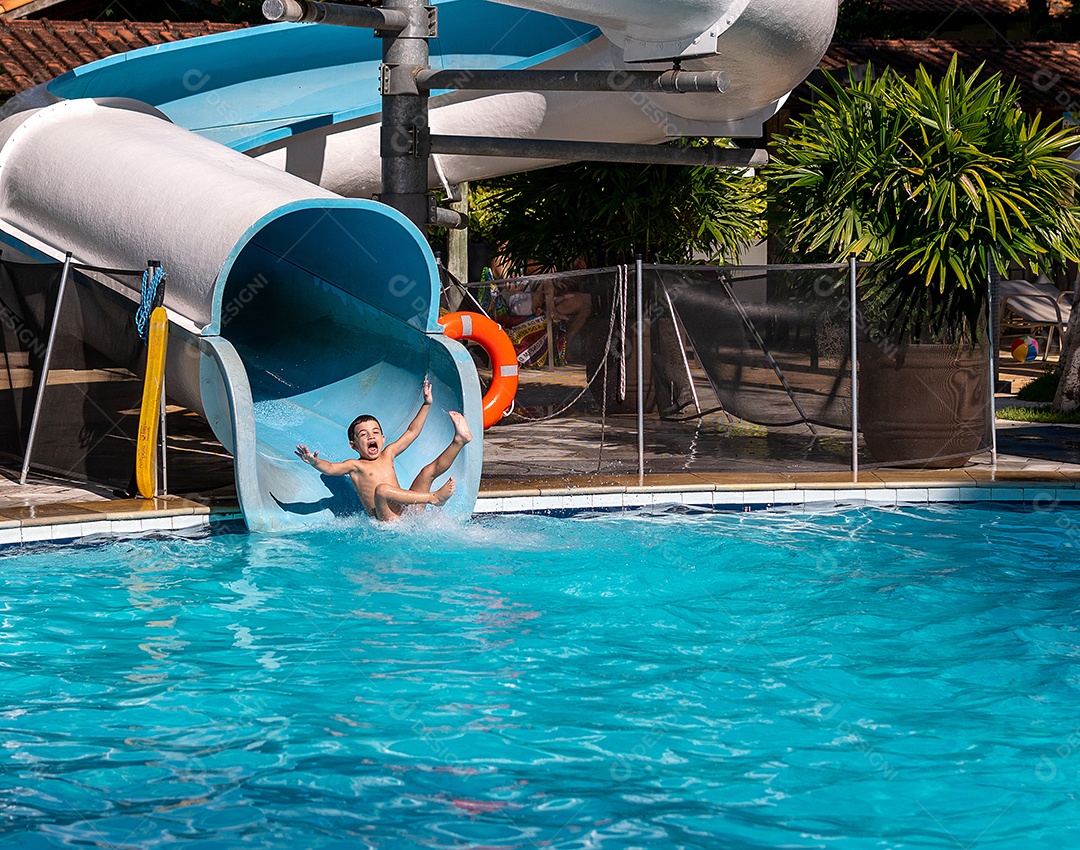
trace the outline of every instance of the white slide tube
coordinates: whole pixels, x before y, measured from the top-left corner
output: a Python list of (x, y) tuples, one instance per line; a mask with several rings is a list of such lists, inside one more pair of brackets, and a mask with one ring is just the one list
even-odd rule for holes
[[(642, 64), (627, 61), (627, 34), (656, 33), (651, 43), (662, 54), (670, 51), (660, 43), (673, 32), (689, 31), (714, 14), (735, 16), (702, 55), (680, 61), (683, 69), (724, 71), (731, 83), (723, 94), (687, 94), (584, 92), (454, 92), (432, 98), (430, 120), (433, 134), (656, 144), (678, 137), (714, 136), (756, 138), (793, 90), (814, 70), (828, 47), (836, 21), (837, 0), (753, 0), (731, 4), (722, 0), (497, 0), (502, 5), (563, 15), (603, 26), (604, 36), (533, 66), (542, 69), (616, 72), (628, 68), (667, 69), (673, 64), (670, 59)], [(378, 114), (314, 129), (249, 150), (250, 155), (349, 197), (367, 197), (381, 190)], [(546, 161), (441, 155), (438, 166), (451, 183), (471, 181), (552, 164)], [(439, 186), (439, 177), (433, 164), (429, 183)]]

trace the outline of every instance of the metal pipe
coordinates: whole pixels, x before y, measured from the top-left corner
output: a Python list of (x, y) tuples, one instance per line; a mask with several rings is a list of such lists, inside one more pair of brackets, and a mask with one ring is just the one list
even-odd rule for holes
[(455, 231), (465, 230), (468, 226), (468, 215), (449, 208), (440, 207), (434, 204), (429, 212), (428, 223), (434, 226), (446, 228)]
[(261, 13), (268, 22), (301, 22), (397, 31), (404, 30), (409, 24), (409, 16), (399, 11), (386, 9), (317, 2), (313, 0), (264, 0)]
[[(385, 89), (382, 97), (381, 160), (382, 184), (383, 188), (380, 200), (402, 213), (425, 234), (432, 217), (429, 207), (428, 180), (429, 155), (428, 94), (397, 93)], [(383, 9), (403, 15), (412, 21), (422, 16), (425, 26), (409, 26), (405, 32), (393, 32), (383, 35), (383, 65), (387, 68), (402, 66), (428, 68), (429, 54), (426, 25), (428, 14), (422, 0), (384, 0)]]
[(851, 458), (853, 483), (858, 483), (859, 466), (858, 447), (859, 423), (858, 408), (859, 394), (857, 357), (858, 359), (858, 347), (857, 266), (857, 258), (853, 253), (849, 258), (849, 292), (850, 330), (852, 398), (851, 428), (852, 438), (852, 449)]
[(442, 70), (433, 69), (420, 71), (416, 78), (416, 86), (422, 90), (561, 91), (638, 92), (667, 93), (726, 93), (730, 87), (730, 75), (725, 71), (697, 71), (669, 70), (665, 72), (629, 70), (597, 71), (591, 70), (512, 70), (490, 69), (480, 70), (464, 69)]
[(432, 152), (440, 154), (518, 158), (564, 161), (614, 162), (714, 167), (741, 169), (765, 166), (768, 161), (768, 151), (757, 149), (722, 148), (717, 146), (695, 147), (672, 147), (643, 144), (625, 144), (534, 139), (516, 139), (496, 137), (475, 137), (432, 135), (430, 139)]
[(645, 396), (643, 362), (643, 264), (642, 255), (638, 253), (636, 261), (636, 329), (637, 411), (638, 449), (638, 486), (644, 486), (644, 402)]
[(57, 297), (42, 367), (41, 379), (35, 401), (30, 428), (19, 481), (20, 485), (25, 485), (31, 460), (32, 453), (37, 431), (44, 392), (48, 381), (48, 377), (57, 330), (71, 264), (72, 252), (67, 252), (65, 258), (58, 288)]

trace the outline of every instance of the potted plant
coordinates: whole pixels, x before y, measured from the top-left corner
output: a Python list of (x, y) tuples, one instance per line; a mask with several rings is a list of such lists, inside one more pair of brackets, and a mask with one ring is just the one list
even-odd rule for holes
[[(945, 74), (935, 81), (921, 66), (911, 82), (891, 71), (849, 79), (846, 86), (828, 74), (808, 113), (779, 138), (769, 169), (770, 211), (790, 249), (802, 255), (839, 262), (854, 254), (874, 264), (859, 284), (858, 299), (869, 323), (881, 331), (885, 344), (860, 346), (860, 416), (868, 449), (880, 461), (912, 461), (925, 466), (961, 466), (982, 443), (990, 390), (987, 307), (990, 272), (1005, 273), (1012, 262), (1054, 273), (1080, 257), (1080, 230), (1074, 198), (1075, 172), (1065, 157), (1080, 140), (1075, 134), (1022, 113), (1016, 81), (1006, 84), (1000, 74), (962, 73), (954, 58)], [(925, 364), (931, 374), (911, 374), (915, 363)]]

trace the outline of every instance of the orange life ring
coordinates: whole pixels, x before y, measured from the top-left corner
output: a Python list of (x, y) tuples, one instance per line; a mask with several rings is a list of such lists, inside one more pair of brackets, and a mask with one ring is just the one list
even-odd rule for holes
[(491, 360), (493, 373), (492, 383), (483, 399), (483, 425), (486, 430), (502, 419), (512, 405), (518, 386), (518, 361), (513, 344), (501, 326), (483, 314), (468, 312), (455, 312), (440, 317), (438, 321), (447, 336), (456, 340), (466, 339), (477, 342), (485, 351)]

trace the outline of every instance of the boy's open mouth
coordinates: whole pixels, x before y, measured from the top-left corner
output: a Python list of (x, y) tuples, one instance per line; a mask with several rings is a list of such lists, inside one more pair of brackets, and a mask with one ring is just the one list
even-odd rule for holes
[(378, 442), (375, 440), (370, 440), (366, 445), (367, 451), (378, 451)]

